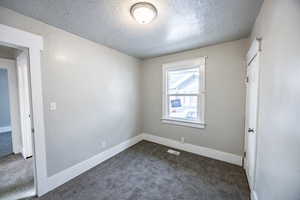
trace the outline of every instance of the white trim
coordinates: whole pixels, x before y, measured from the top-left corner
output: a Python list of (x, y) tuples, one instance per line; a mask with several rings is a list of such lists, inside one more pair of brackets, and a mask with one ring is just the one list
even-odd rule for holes
[(226, 162), (240, 166), (242, 166), (242, 156), (240, 156), (233, 154), (212, 149), (191, 144), (187, 143), (181, 143), (181, 142), (170, 139), (157, 136), (145, 133), (142, 134), (143, 139), (152, 142), (167, 146), (192, 153), (203, 156)]
[(12, 130), (11, 126), (6, 126), (4, 127), (0, 127), (0, 133), (4, 133), (9, 132)]
[(196, 122), (190, 121), (181, 120), (173, 119), (161, 119), (161, 122), (166, 124), (170, 124), (174, 125), (183, 126), (195, 128), (205, 128), (205, 124), (204, 124), (200, 122), (194, 121)]
[(47, 188), (47, 177), (45, 141), (45, 130), (44, 121), (42, 88), (41, 71), (41, 52), (43, 49), (43, 38), (40, 36), (21, 30), (4, 25), (0, 23), (0, 44), (6, 46), (10, 46), (21, 49), (25, 48), (29, 49), (29, 58), (30, 68), (32, 104), (33, 118), (33, 122), (35, 131), (33, 145), (34, 143), (34, 169), (35, 185), (38, 196), (40, 196), (48, 191)]
[[(206, 88), (206, 83), (205, 78), (206, 74), (205, 70), (207, 57), (200, 57), (192, 59), (163, 64), (162, 67), (162, 82), (163, 80), (162, 87), (162, 122), (182, 126), (187, 126), (197, 128), (204, 128), (203, 124), (205, 124), (205, 110)], [(201, 79), (200, 77), (199, 82), (199, 93), (195, 94), (177, 94), (171, 95), (173, 94), (167, 94), (168, 83), (167, 82), (167, 72), (172, 71), (184, 69), (188, 69), (196, 67), (199, 66)], [(199, 119), (196, 121), (180, 120), (174, 118), (170, 118), (168, 112), (168, 100), (169, 96), (198, 96), (198, 113)]]
[(34, 48), (41, 50), (43, 50), (43, 39), (42, 37), (25, 31), (11, 27), (1, 24), (0, 25), (0, 36), (1, 34), (0, 44), (2, 44), (6, 45), (6, 44), (19, 47)]
[(251, 191), (251, 200), (258, 200), (258, 197), (256, 192), (255, 191)]
[[(252, 41), (252, 42), (251, 46), (246, 56), (247, 66), (247, 74), (249, 69), (248, 68), (251, 64), (254, 59), (258, 59), (258, 78), (257, 105), (257, 111), (256, 115), (257, 117), (256, 121), (255, 134), (255, 161), (254, 165), (252, 183), (249, 179), (249, 175), (247, 167), (247, 157), (243, 159), (245, 162), (243, 168), (245, 169), (246, 175), (249, 185), (251, 192), (251, 199), (252, 197), (252, 190), (253, 192), (253, 196), (257, 194), (253, 191), (255, 188), (256, 180), (256, 176), (257, 156), (257, 138), (259, 130), (259, 110), (260, 112), (259, 105), (259, 99), (261, 83), (260, 79), (261, 75), (260, 64), (260, 55), (262, 51), (262, 38), (257, 38)], [(247, 105), (246, 104), (245, 123), (245, 128), (244, 147), (244, 151), (247, 155), (247, 144), (248, 146), (247, 137), (248, 132), (247, 127), (248, 129), (247, 120), (248, 113), (247, 109)], [(247, 98), (248, 91), (246, 95), (246, 101), (248, 97)], [(248, 90), (248, 85), (247, 87), (247, 92)]]
[(236, 155), (211, 149), (204, 147), (194, 145), (185, 143), (183, 144), (174, 140), (169, 139), (156, 136), (144, 133), (138, 135), (123, 142), (100, 153), (86, 160), (79, 163), (56, 174), (52, 176), (47, 178), (47, 190), (45, 193), (50, 191), (58, 187), (74, 178), (96, 166), (109, 159), (119, 153), (138, 143), (143, 140), (149, 141), (185, 151), (215, 159), (241, 166), (242, 164), (242, 160), (241, 156)]
[(143, 140), (142, 135), (138, 135), (121, 143), (94, 156), (69, 168), (54, 175), (48, 178), (48, 191), (50, 191), (63, 184), (81, 174), (96, 166), (110, 158), (121, 152), (134, 145)]
[(247, 66), (248, 66), (258, 53), (259, 52), (261, 51), (261, 40), (262, 39), (258, 38), (254, 40), (251, 45), (246, 56)]

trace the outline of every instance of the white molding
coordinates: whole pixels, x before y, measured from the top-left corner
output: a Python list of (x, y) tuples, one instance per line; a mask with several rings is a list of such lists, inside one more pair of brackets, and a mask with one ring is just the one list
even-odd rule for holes
[(12, 130), (11, 126), (6, 126), (4, 127), (0, 127), (0, 133), (4, 133), (9, 132)]
[[(168, 98), (170, 94), (168, 94), (168, 83), (167, 79), (168, 73), (169, 71), (194, 68), (199, 65), (200, 75), (202, 78), (199, 79), (199, 89), (198, 94), (194, 94), (198, 99), (198, 115), (199, 119), (197, 119), (197, 123), (205, 124), (205, 114), (206, 102), (205, 104), (206, 96), (206, 66), (207, 56), (203, 56), (205, 57), (198, 57), (193, 59), (178, 61), (170, 63), (166, 63), (162, 65), (162, 115), (162, 119), (170, 119), (169, 114), (168, 108), (169, 106)], [(173, 121), (168, 124), (172, 124), (184, 126), (188, 126), (196, 128), (205, 128), (202, 126), (197, 126), (188, 124), (180, 123), (176, 123)], [(192, 94), (184, 94), (188, 96)], [(178, 95), (180, 94), (175, 94)], [(167, 121), (162, 121), (165, 122)]]
[(8, 45), (16, 47), (37, 48), (35, 49), (43, 50), (43, 39), (41, 36), (34, 34), (18, 29), (1, 24), (0, 25), (0, 33), (1, 37), (0, 44)]
[(200, 122), (196, 122), (188, 121), (181, 120), (167, 119), (161, 119), (161, 122), (167, 124), (171, 124), (181, 126), (196, 128), (201, 129), (205, 128), (205, 124)]
[(247, 64), (248, 66), (255, 57), (258, 53), (259, 52), (261, 51), (261, 40), (260, 38), (256, 38), (252, 43), (247, 53), (246, 58)]
[(104, 151), (88, 159), (77, 164), (58, 173), (48, 178), (47, 182), (47, 188), (48, 192), (63, 184), (72, 179), (83, 173), (96, 166), (110, 158), (121, 152), (134, 145), (143, 140), (143, 138), (141, 134), (140, 134), (119, 144)]
[(192, 153), (203, 156), (226, 162), (240, 166), (242, 166), (242, 156), (235, 155), (230, 153), (220, 151), (213, 149), (208, 148), (195, 145), (187, 143), (182, 143), (178, 141), (157, 136), (145, 133), (142, 134), (143, 139), (152, 142), (167, 146)]
[(255, 191), (251, 191), (251, 200), (258, 200), (257, 193)]
[(35, 132), (34, 137), (34, 169), (35, 185), (37, 193), (40, 196), (47, 191), (47, 176), (45, 135), (44, 114), (43, 99), (41, 69), (41, 52), (43, 49), (43, 39), (41, 36), (37, 35), (5, 25), (0, 24), (0, 44), (5, 46), (9, 46), (24, 50), (24, 48), (29, 50), (30, 75), (31, 79), (30, 82), (31, 88), (33, 119), (34, 128)]
[(74, 178), (96, 166), (119, 153), (138, 143), (143, 140), (149, 141), (185, 151), (215, 159), (227, 162), (233, 164), (241, 166), (242, 164), (242, 157), (236, 155), (207, 148), (190, 144), (187, 143), (183, 144), (177, 141), (144, 133), (138, 135), (123, 142), (100, 153), (90, 158), (47, 178), (47, 183), (46, 181), (47, 188), (43, 191), (43, 195), (44, 194), (58, 187)]
[[(247, 157), (245, 157), (245, 163), (244, 168), (246, 172), (246, 177), (247, 177), (250, 189), (255, 187), (256, 172), (257, 154), (257, 137), (259, 130), (259, 114), (260, 110), (259, 105), (259, 97), (261, 85), (260, 80), (261, 75), (260, 64), (260, 58), (262, 50), (262, 38), (255, 38), (252, 42), (251, 46), (248, 51), (246, 56), (247, 66), (247, 76), (249, 75), (249, 71), (251, 67), (255, 67), (250, 64), (256, 59), (257, 59), (257, 66), (258, 70), (256, 79), (257, 79), (258, 84), (257, 93), (257, 98), (256, 123), (256, 127), (251, 127), (254, 128), (256, 133), (255, 134), (254, 142), (255, 142), (254, 146), (255, 150), (254, 155), (254, 167), (250, 172), (249, 169)], [(247, 101), (249, 97), (248, 95), (248, 91), (249, 89), (247, 85), (246, 100), (246, 104), (245, 123), (245, 127), (244, 148), (244, 152), (248, 154), (247, 150), (248, 132), (247, 118), (249, 113), (247, 106)], [(252, 195), (251, 193), (251, 197), (252, 199)]]

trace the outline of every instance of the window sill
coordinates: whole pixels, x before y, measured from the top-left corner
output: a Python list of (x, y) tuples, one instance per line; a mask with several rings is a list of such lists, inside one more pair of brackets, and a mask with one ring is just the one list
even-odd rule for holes
[(189, 127), (202, 129), (205, 128), (205, 123), (199, 122), (195, 122), (183, 120), (175, 119), (174, 119), (165, 118), (161, 119), (162, 123), (171, 124), (180, 126), (184, 126)]

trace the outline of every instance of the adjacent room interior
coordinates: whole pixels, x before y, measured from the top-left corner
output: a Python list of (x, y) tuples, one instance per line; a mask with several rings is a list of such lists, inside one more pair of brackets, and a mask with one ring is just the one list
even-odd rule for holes
[(226, 1), (210, 0), (149, 0), (145, 1), (131, 0), (51, 1), (19, 0), (0, 0), (0, 200), (30, 199), (35, 200), (120, 200), (299, 200), (300, 176), (300, 130), (298, 125), (300, 94), (299, 74), (300, 58), (300, 2), (296, 0), (258, 0), (246, 1), (230, 0)]
[(28, 72), (28, 54), (26, 49), (18, 49), (11, 47), (0, 45), (0, 91), (1, 95), (0, 108), (1, 113), (0, 122), (0, 194), (1, 192), (0, 199), (20, 199), (25, 197), (32, 196), (36, 194), (34, 182), (34, 174), (33, 149), (31, 127), (31, 115)]

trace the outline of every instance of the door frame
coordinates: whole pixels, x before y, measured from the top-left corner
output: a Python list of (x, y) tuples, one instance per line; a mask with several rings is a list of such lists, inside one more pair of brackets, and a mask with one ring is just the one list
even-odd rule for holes
[[(257, 39), (253, 40), (251, 45), (246, 56), (246, 75), (249, 66), (253, 60), (254, 59), (258, 59), (258, 81), (257, 102), (257, 107), (256, 118), (257, 124), (256, 122), (255, 139), (256, 143), (255, 148), (255, 160), (253, 172), (253, 184), (251, 189), (250, 187), (251, 193), (251, 199), (255, 199), (256, 194), (254, 190), (255, 190), (255, 185), (257, 162), (257, 146), (259, 127), (259, 111), (260, 113), (259, 105), (261, 81), (261, 66), (260, 62), (262, 49), (262, 38), (255, 38)], [(247, 150), (247, 134), (249, 134), (246, 125), (246, 121), (245, 124), (245, 131), (244, 146), (244, 150), (243, 167), (246, 171), (245, 161), (246, 158), (245, 158)], [(247, 118), (247, 111), (246, 109), (245, 118), (246, 120)]]
[(41, 66), (41, 52), (43, 49), (43, 39), (41, 36), (37, 35), (24, 31), (1, 24), (0, 25), (0, 44), (7, 46), (13, 47), (19, 49), (28, 49), (29, 54), (30, 74), (30, 82), (31, 88), (30, 88), (32, 100), (32, 119), (34, 127), (33, 142), (33, 152), (34, 166), (35, 186), (37, 195), (40, 196), (47, 192), (47, 177), (45, 139), (44, 111), (43, 104), (42, 89)]

